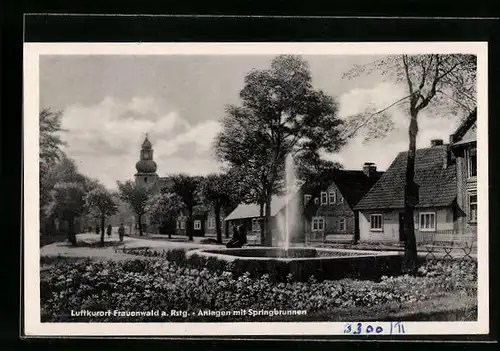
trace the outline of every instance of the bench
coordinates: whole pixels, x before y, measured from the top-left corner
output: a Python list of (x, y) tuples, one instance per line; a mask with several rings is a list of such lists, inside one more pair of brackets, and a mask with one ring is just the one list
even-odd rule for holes
[(434, 237), (433, 239), (426, 244), (422, 246), (426, 251), (425, 258), (432, 257), (436, 261), (436, 254), (438, 249), (442, 249), (444, 251), (444, 255), (443, 259), (453, 259), (452, 251), (457, 249), (463, 251), (464, 255), (462, 256), (461, 260), (473, 260), (471, 255), (476, 243), (475, 236), (471, 235), (449, 235), (445, 238)]

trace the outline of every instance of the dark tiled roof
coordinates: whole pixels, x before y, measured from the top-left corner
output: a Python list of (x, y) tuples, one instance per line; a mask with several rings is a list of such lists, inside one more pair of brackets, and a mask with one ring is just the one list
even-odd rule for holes
[[(454, 163), (450, 165), (445, 169), (444, 164), (447, 153), (448, 145), (443, 145), (417, 150), (415, 161), (415, 182), (419, 188), (419, 201), (416, 207), (425, 207), (450, 206), (455, 199), (457, 194), (456, 175), (456, 167)], [(362, 199), (355, 208), (356, 210), (371, 209), (383, 209), (404, 208), (404, 195), (405, 177), (407, 161), (407, 152), (401, 152), (376, 184)]]
[(362, 198), (374, 185), (381, 177), (384, 172), (375, 172), (368, 178), (363, 171), (353, 170), (337, 170), (332, 173), (332, 179), (344, 198), (351, 208), (354, 208), (356, 205)]

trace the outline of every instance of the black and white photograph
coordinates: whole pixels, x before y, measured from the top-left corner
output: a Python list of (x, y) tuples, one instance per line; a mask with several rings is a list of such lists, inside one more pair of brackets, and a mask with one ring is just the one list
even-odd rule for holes
[(488, 332), (488, 253), (487, 44), (479, 42), (443, 43), (358, 43), (112, 44), (25, 44), (24, 83), (25, 320), (27, 334), (118, 335), (331, 335), (480, 334)]

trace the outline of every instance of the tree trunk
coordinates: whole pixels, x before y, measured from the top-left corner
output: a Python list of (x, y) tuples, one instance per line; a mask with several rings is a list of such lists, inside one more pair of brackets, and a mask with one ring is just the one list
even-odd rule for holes
[(220, 219), (220, 211), (221, 209), (219, 205), (216, 205), (214, 209), (215, 211), (216, 230), (217, 236), (217, 242), (220, 244), (222, 244), (222, 233)]
[(265, 202), (261, 201), (260, 201), (259, 205), (260, 209), (259, 215), (260, 215), (259, 219), (260, 233), (260, 241), (261, 245), (265, 246), (265, 231), (264, 214), (264, 210)]
[(267, 192), (266, 194), (265, 209), (265, 216), (264, 220), (265, 224), (265, 245), (268, 246), (272, 246), (273, 240), (272, 242), (272, 238), (271, 217), (271, 202), (272, 196), (271, 192)]
[(73, 217), (68, 220), (68, 236), (70, 243), (71, 241), (72, 246), (77, 246), (76, 234), (74, 228), (74, 217)]
[(193, 241), (193, 210), (192, 208), (188, 208), (188, 216), (186, 226), (186, 230), (188, 238), (189, 241)]
[(138, 223), (139, 235), (142, 236), (143, 236), (142, 220), (142, 215), (138, 215)]
[(412, 108), (409, 132), (409, 148), (407, 156), (406, 179), (404, 198), (404, 219), (403, 221), (405, 225), (404, 231), (405, 235), (405, 245), (404, 270), (406, 273), (415, 274), (417, 270), (417, 262), (418, 258), (416, 244), (414, 217), (414, 212), (415, 206), (418, 202), (418, 188), (414, 182), (415, 170), (416, 138), (418, 131), (417, 114), (419, 113)]
[(102, 247), (104, 247), (105, 233), (105, 227), (104, 229), (105, 223), (105, 217), (103, 216), (102, 215), (100, 219), (101, 231), (100, 242)]
[[(223, 222), (225, 222), (224, 225), (225, 237), (228, 238), (229, 238), (229, 222), (226, 223), (226, 221)], [(227, 214), (228, 212), (226, 211), (225, 213)]]

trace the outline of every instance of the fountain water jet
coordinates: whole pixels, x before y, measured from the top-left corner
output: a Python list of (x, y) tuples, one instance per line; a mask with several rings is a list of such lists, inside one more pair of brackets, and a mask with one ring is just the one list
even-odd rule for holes
[(291, 154), (288, 154), (285, 161), (285, 209), (284, 218), (280, 219), (283, 225), (279, 227), (281, 234), (280, 236), (282, 241), (280, 246), (284, 249), (286, 255), (287, 255), (290, 244), (292, 234), (297, 227), (297, 219), (299, 218), (298, 197), (296, 196), (297, 192), (297, 180), (294, 160)]

